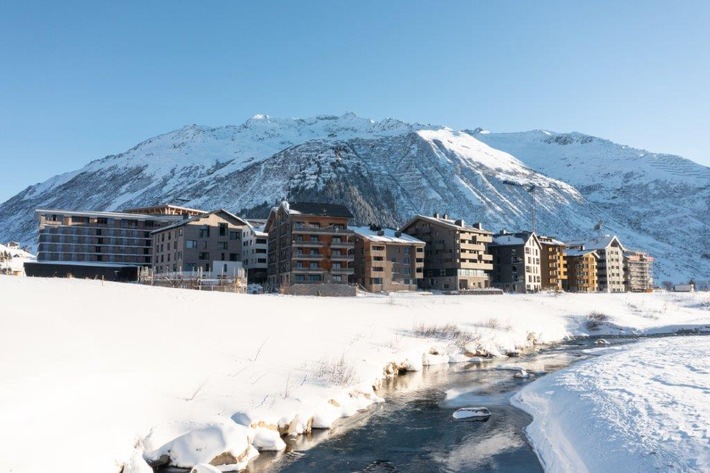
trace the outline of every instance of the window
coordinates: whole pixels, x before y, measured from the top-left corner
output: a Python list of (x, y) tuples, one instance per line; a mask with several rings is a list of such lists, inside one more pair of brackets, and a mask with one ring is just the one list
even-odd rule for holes
[(296, 274), (295, 277), (295, 281), (298, 282), (304, 282), (305, 280), (305, 275), (301, 274)]
[(199, 237), (202, 238), (209, 238), (210, 234), (210, 230), (209, 226), (205, 225), (201, 227), (199, 231)]
[(321, 275), (317, 274), (315, 275), (311, 274), (309, 275), (308, 276), (308, 281), (311, 282), (320, 282), (321, 280)]
[(95, 230), (96, 235), (102, 235), (102, 230), (100, 229), (96, 229), (96, 232)]
[(209, 252), (200, 252), (199, 255), (199, 259), (202, 260), (209, 260)]
[(185, 243), (185, 247), (188, 249), (193, 249), (197, 248), (197, 241), (195, 240), (187, 240)]
[(194, 263), (186, 263), (184, 267), (184, 270), (189, 272), (196, 271), (196, 264)]
[(372, 285), (378, 285), (382, 284), (382, 278), (371, 278), (370, 280)]
[(265, 263), (267, 262), (266, 258), (258, 258), (257, 261), (259, 263)]
[(228, 248), (228, 243), (226, 242), (219, 242), (218, 245), (219, 249), (222, 250), (227, 250)]
[(409, 247), (404, 247), (403, 252), (404, 250), (404, 254), (410, 254), (411, 250), (411, 248)]
[(375, 272), (382, 272), (384, 271), (383, 267), (375, 266), (373, 268), (372, 266), (372, 271)]
[(226, 236), (227, 234), (227, 224), (225, 223), (219, 223), (219, 236)]
[(230, 231), (229, 234), (229, 239), (232, 240), (239, 240), (241, 236), (240, 232), (238, 231)]
[(229, 260), (232, 261), (238, 261), (238, 254), (236, 253), (230, 253), (229, 256)]
[(103, 225), (107, 225), (108, 223), (108, 219), (106, 218), (97, 218), (97, 224)]
[(333, 282), (342, 282), (342, 276), (338, 275), (335, 275), (331, 278)]

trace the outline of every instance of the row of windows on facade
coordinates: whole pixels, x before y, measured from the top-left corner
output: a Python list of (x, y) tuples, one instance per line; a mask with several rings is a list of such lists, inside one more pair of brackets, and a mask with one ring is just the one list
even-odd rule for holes
[[(162, 263), (171, 261), (171, 253), (156, 255), (156, 262)], [(210, 252), (198, 252), (198, 260), (204, 260), (209, 261), (211, 260), (211, 256)], [(240, 260), (239, 257), (240, 257), (239, 253), (229, 253), (228, 255), (229, 261), (235, 262)], [(181, 251), (172, 253), (174, 260), (181, 260), (183, 256)], [(220, 253), (220, 261), (226, 261), (227, 255), (226, 253)]]
[[(94, 223), (98, 225), (107, 225), (134, 226), (138, 226), (138, 220), (132, 219), (119, 219), (108, 217), (99, 217), (75, 216), (71, 216), (70, 219), (71, 223), (80, 224), (89, 224)], [(57, 222), (63, 222), (63, 215), (59, 214), (52, 214), (46, 218), (48, 221)], [(156, 223), (152, 220), (143, 220), (143, 226), (148, 227), (154, 227)]]

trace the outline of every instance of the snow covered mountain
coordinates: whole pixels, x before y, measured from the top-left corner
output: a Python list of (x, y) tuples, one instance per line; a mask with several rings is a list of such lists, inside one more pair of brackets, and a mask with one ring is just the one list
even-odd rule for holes
[(607, 231), (619, 234), (623, 243), (658, 256), (657, 277), (675, 279), (706, 278), (710, 271), (710, 226), (702, 217), (710, 212), (710, 169), (677, 157), (655, 155), (584, 135), (541, 132), (494, 134), (477, 131), (455, 131), (444, 127), (407, 123), (390, 119), (377, 122), (348, 114), (301, 119), (278, 119), (259, 114), (241, 125), (212, 128), (193, 125), (147, 140), (124, 153), (93, 161), (83, 168), (29, 187), (0, 206), (0, 241), (11, 239), (34, 245), (37, 225), (32, 212), (37, 208), (112, 210), (166, 202), (211, 210), (222, 207), (241, 214), (265, 217), (269, 207), (281, 199), (329, 201), (349, 205), (358, 222), (398, 226), (417, 213), (442, 212), (470, 222), (479, 221), (492, 230), (530, 228), (534, 213), (538, 231), (565, 239), (590, 236), (597, 221), (603, 220)]

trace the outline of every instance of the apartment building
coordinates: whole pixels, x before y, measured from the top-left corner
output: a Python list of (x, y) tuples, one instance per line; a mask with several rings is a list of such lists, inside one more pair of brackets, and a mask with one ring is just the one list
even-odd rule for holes
[(652, 270), (653, 258), (646, 253), (638, 251), (628, 250), (624, 252), (624, 263), (625, 285), (626, 290), (632, 292), (648, 292), (652, 291), (653, 285)]
[(349, 221), (353, 216), (347, 208), (341, 205), (316, 203), (289, 203), (284, 201), (279, 206), (272, 209), (264, 229), (268, 236), (268, 284), (275, 288), (282, 288), (297, 284), (323, 284), (348, 285), (349, 277), (354, 274), (353, 262), (354, 234), (348, 227)]
[(596, 292), (599, 290), (598, 285), (598, 271), (597, 264), (599, 257), (594, 250), (566, 250), (567, 266), (567, 279), (565, 282), (565, 290), (571, 292)]
[[(182, 219), (176, 223), (159, 229), (152, 232), (153, 260), (153, 269), (156, 274), (180, 272), (192, 272), (196, 271), (211, 272), (218, 270), (218, 263), (225, 262), (241, 262), (242, 242), (242, 234), (248, 226), (247, 222), (225, 210), (218, 210)], [(227, 265), (228, 269), (235, 265)]]
[(143, 209), (131, 209), (121, 212), (55, 210), (47, 209), (37, 209), (35, 214), (39, 222), (37, 262), (32, 264), (26, 274), (33, 276), (72, 276), (79, 277), (129, 280), (137, 278), (137, 268), (152, 265), (153, 249), (151, 231), (179, 221), (184, 217), (201, 211), (170, 205), (161, 205)]
[(541, 288), (541, 245), (535, 233), (527, 232), (509, 233), (504, 231), (493, 236), (493, 240), (488, 249), (493, 258), (492, 286), (507, 292), (538, 292)]
[(431, 217), (418, 215), (402, 227), (402, 231), (426, 243), (424, 261), (424, 276), (419, 286), (426, 289), (435, 289), (447, 291), (458, 290), (466, 291), (491, 286), (489, 273), (493, 270), (492, 257), (487, 251), (487, 247), (492, 241), (492, 232), (483, 229), (479, 222), (469, 227), (462, 219), (454, 220), (436, 213)]
[(247, 219), (247, 225), (242, 232), (242, 258), (244, 267), (247, 271), (248, 278), (248, 282), (262, 284), (267, 281), (268, 265), (268, 234), (264, 231), (266, 220), (261, 220)]
[(540, 260), (541, 268), (541, 286), (542, 290), (549, 290), (560, 291), (564, 289), (564, 283), (567, 278), (567, 261), (565, 253), (566, 244), (552, 237), (544, 236), (537, 236), (541, 246), (541, 256)]
[(625, 291), (624, 260), (623, 254), (625, 250), (616, 236), (607, 235), (593, 238), (584, 241), (568, 242), (568, 248), (585, 251), (589, 250), (595, 251), (598, 256), (597, 269), (598, 290), (601, 292), (608, 292), (613, 293)]
[(354, 273), (353, 278), (355, 282), (371, 292), (413, 291), (417, 290), (419, 280), (423, 278), (425, 242), (419, 240), (398, 230), (371, 225), (366, 227), (349, 227), (354, 233)]

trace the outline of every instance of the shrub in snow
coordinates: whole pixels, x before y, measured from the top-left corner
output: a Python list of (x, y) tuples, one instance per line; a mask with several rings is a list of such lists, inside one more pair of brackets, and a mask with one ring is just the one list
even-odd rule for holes
[(250, 460), (258, 456), (258, 452), (251, 446), (250, 430), (244, 426), (233, 424), (225, 424), (223, 425), (211, 425), (203, 428), (190, 431), (171, 441), (154, 451), (144, 455), (147, 461), (154, 466), (167, 465), (184, 468), (190, 468), (201, 463), (227, 467), (233, 469), (244, 469)]
[(342, 386), (347, 386), (357, 382), (355, 366), (345, 360), (344, 354), (337, 360), (325, 359), (321, 359), (316, 371), (316, 376), (319, 378), (334, 384)]
[(605, 314), (594, 311), (587, 315), (586, 328), (590, 330), (598, 330), (606, 321), (607, 323), (610, 317)]

